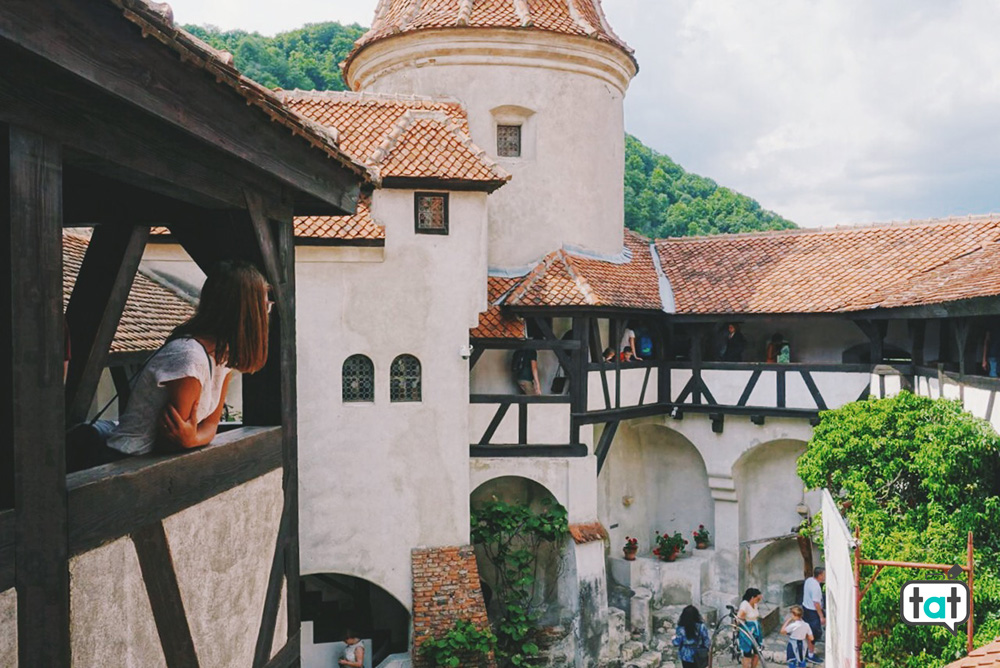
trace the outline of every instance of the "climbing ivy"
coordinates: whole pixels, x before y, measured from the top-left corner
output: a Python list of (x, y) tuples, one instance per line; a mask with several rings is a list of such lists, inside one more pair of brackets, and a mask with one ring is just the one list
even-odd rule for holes
[(424, 642), (420, 648), (420, 653), (431, 662), (434, 667), (458, 668), (463, 662), (479, 665), (496, 649), (497, 638), (489, 628), (479, 629), (468, 620), (458, 620), (444, 635)]
[(525, 505), (511, 504), (498, 500), (488, 502), (473, 510), (471, 517), (471, 537), (474, 544), (482, 546), (483, 552), (495, 569), (497, 580), (494, 595), (500, 609), (500, 619), (496, 626), (498, 641), (498, 659), (507, 665), (518, 666), (528, 665), (540, 650), (532, 637), (541, 614), (535, 601), (539, 550), (543, 543), (560, 541), (568, 532), (567, 511), (551, 499), (542, 501), (542, 511), (536, 512)]

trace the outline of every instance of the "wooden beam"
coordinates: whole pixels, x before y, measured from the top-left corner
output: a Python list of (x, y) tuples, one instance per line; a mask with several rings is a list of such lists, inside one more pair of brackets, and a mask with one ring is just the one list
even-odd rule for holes
[(597, 473), (600, 474), (608, 454), (615, 435), (620, 422), (618, 421), (612, 421), (605, 424), (603, 431), (596, 447), (595, 452), (597, 459)]
[(472, 339), (472, 343), (478, 348), (489, 350), (551, 350), (557, 348), (564, 350), (572, 350), (578, 348), (580, 344), (577, 341), (571, 340), (564, 341), (560, 340), (555, 341), (524, 339), (480, 339)]
[(469, 364), (470, 372), (474, 368), (476, 364), (482, 356), (486, 349), (478, 346), (473, 346), (472, 351), (470, 358)]
[(267, 473), (281, 466), (282, 429), (275, 427), (245, 427), (218, 435), (211, 445), (178, 455), (148, 456), (130, 458), (66, 476), (69, 489), (69, 553), (75, 555), (86, 552)]
[(598, 318), (590, 319), (590, 338), (591, 354), (593, 359), (601, 361), (599, 370), (601, 378), (603, 394), (605, 402), (605, 406), (608, 410), (612, 408), (609, 386), (607, 378), (606, 367), (603, 357), (603, 349), (601, 346), (601, 341)]
[(819, 410), (827, 410), (827, 406), (812, 377), (808, 371), (803, 370), (800, 373), (804, 382)]
[(925, 362), (925, 347), (926, 327), (927, 321), (922, 318), (917, 320), (909, 320), (907, 321), (911, 342), (911, 352), (912, 360), (915, 365), (923, 365)]
[(534, 395), (512, 394), (470, 394), (470, 404), (495, 404), (499, 403), (520, 404), (568, 404), (572, 403), (572, 397), (564, 395)]
[(566, 444), (560, 445), (538, 444), (500, 444), (480, 445), (472, 444), (470, 448), (470, 457), (498, 458), (511, 457), (553, 457), (557, 458), (564, 457), (585, 457), (589, 454), (586, 446), (582, 444)]
[[(284, 186), (278, 179), (255, 166), (200, 141), (181, 129), (155, 120), (126, 101), (102, 93), (78, 78), (0, 40), (0, 61), (9, 66), (0, 69), (0, 120), (44, 133), (63, 144), (66, 163), (74, 168), (73, 176), (83, 171), (131, 185), (163, 197), (159, 203), (154, 196), (138, 221), (157, 220), (163, 201), (181, 202), (209, 209), (241, 209), (245, 206), (243, 191), (248, 187), (273, 200), (281, 199)], [(343, 213), (343, 209), (299, 193), (294, 202), (297, 215)], [(76, 204), (75, 188), (68, 193), (71, 212), (85, 212)], [(110, 206), (98, 202), (96, 212), (114, 215)], [(130, 201), (126, 200), (123, 215), (137, 212)], [(46, 80), (46, 87), (37, 87), (38, 80)], [(30, 97), (24, 97), (23, 90), (33, 90)]]
[(261, 620), (256, 641), (253, 668), (261, 668), (266, 665), (269, 660), (272, 650), (281, 597), (281, 592), (285, 567), (284, 558), (287, 541), (287, 517), (283, 514), (280, 520), (274, 548), (265, 597), (262, 608)]
[(300, 632), (296, 631), (294, 634), (290, 634), (288, 640), (282, 649), (277, 652), (274, 657), (269, 660), (264, 668), (294, 668), (299, 666), (300, 652)]
[(266, 276), (277, 296), (277, 299), (281, 300), (280, 289), (287, 280), (286, 267), (281, 264), (261, 195), (255, 191), (245, 190), (245, 197), (253, 234), (261, 257)]
[(953, 334), (954, 332), (958, 361), (958, 372), (963, 375), (967, 373), (966, 364), (966, 348), (969, 336), (970, 326), (969, 320), (965, 318), (958, 318), (954, 320)]
[(737, 403), (738, 406), (746, 406), (762, 373), (761, 369), (755, 369), (752, 373), (750, 378), (741, 395)]
[(164, 656), (166, 665), (170, 668), (197, 668), (199, 664), (183, 603), (166, 535), (162, 522), (158, 521), (133, 531), (132, 537)]
[(518, 403), (518, 433), (519, 443), (528, 444), (528, 405), (524, 403)]
[(14, 509), (0, 511), (0, 591), (5, 591), (15, 586), (15, 543), (16, 521)]
[(786, 405), (786, 371), (776, 371), (776, 406), (783, 409)]
[(164, 124), (185, 130), (200, 142), (266, 172), (295, 189), (347, 211), (355, 210), (360, 176), (304, 140), (292, 136), (292, 129), (274, 122), (264, 110), (251, 106), (229, 86), (220, 85), (211, 73), (197, 69), (155, 39), (145, 39), (141, 28), (126, 19), (121, 9), (110, 3), (96, 5), (60, 0), (39, 4), (29, 0), (6, 0), (0, 6), (0, 36), (53, 63)]
[(63, 387), (64, 325), (62, 306), (62, 148), (50, 139), (16, 127), (9, 128), (9, 267), (8, 288), (11, 292), (12, 352), (11, 378), (5, 379), (13, 397), (11, 432), (14, 454), (16, 523), (15, 539), (19, 666), (70, 667), (70, 623)]
[[(570, 379), (571, 413), (585, 412), (587, 408), (589, 387), (588, 354), (586, 347), (590, 329), (590, 319), (586, 317), (575, 317), (573, 321), (573, 339), (581, 345), (571, 353), (576, 372)], [(571, 417), (569, 443), (580, 443), (580, 424)]]
[[(14, 466), (13, 421), (14, 401), (12, 392), (7, 392), (7, 399), (0, 398), (0, 480), (0, 509), (14, 508), (15, 471)], [(0, 235), (0, 255), (3, 259), (4, 271), (3, 280), (8, 281), (10, 277), (10, 260), (12, 252), (10, 185), (11, 185), (9, 151), (10, 131), (8, 126), (0, 122), (0, 220), (2, 231)], [(5, 314), (0, 331), (0, 372), (5, 388), (11, 388), (15, 365), (12, 343), (13, 328), (18, 319), (11, 317), (14, 312), (12, 302), (14, 292), (10, 289), (0, 290), (0, 313)], [(13, 578), (13, 550), (10, 554), (10, 573)], [(13, 541), (13, 518), (11, 524), (11, 538)]]
[[(570, 358), (561, 346), (553, 346), (551, 349), (556, 356), (561, 367), (568, 377), (572, 378), (572, 374), (576, 373)], [(553, 343), (562, 343), (561, 339), (555, 336), (554, 332), (548, 322), (543, 318), (534, 318), (535, 325), (542, 331), (544, 339)]]
[(511, 402), (505, 402), (500, 404), (498, 409), (480, 440), (478, 445), (488, 445), (505, 416), (511, 405)]
[(112, 342), (127, 301), (145, 246), (149, 231), (146, 227), (122, 227), (100, 226), (94, 230), (79, 272), (66, 312), (72, 338), (73, 358), (70, 363), (66, 386), (66, 416), (67, 426), (81, 422), (86, 419), (104, 369)]

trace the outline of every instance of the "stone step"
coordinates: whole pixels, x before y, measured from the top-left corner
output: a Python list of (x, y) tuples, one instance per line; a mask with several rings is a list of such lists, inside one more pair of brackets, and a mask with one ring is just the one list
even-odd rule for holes
[(626, 662), (638, 657), (645, 651), (645, 647), (642, 642), (634, 641), (627, 641), (621, 647), (621, 661)]
[(624, 668), (660, 668), (662, 663), (662, 655), (658, 652), (652, 651), (648, 651), (633, 659), (624, 663)]

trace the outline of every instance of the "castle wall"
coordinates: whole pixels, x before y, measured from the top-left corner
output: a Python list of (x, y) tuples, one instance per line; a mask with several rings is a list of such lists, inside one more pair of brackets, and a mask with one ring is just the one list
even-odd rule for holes
[(4, 629), (0, 636), (0, 665), (18, 668), (18, 648), (17, 595), (15, 588), (11, 588), (0, 593), (0, 629)]
[(472, 139), (492, 157), (496, 157), (496, 124), (522, 124), (522, 158), (496, 158), (514, 178), (489, 198), (489, 265), (510, 268), (531, 264), (566, 243), (604, 254), (620, 254), (623, 245), (624, 93), (635, 66), (618, 49), (599, 42), (532, 31), (477, 30), (473, 32), (449, 30), (402, 35), (368, 46), (352, 65), (351, 78), (362, 91), (456, 97), (467, 106)]
[[(468, 344), (468, 331), (486, 305), (486, 194), (451, 192), (449, 201), (450, 231), (448, 235), (414, 234), (412, 190), (377, 190), (373, 199), (373, 217), (386, 227), (386, 245), (383, 249), (347, 249), (300, 246), (297, 251), (298, 372), (300, 543), (302, 573), (340, 573), (362, 578), (381, 586), (411, 610), (410, 549), (418, 546), (437, 547), (469, 543), (468, 360), (460, 357), (460, 349)], [(375, 399), (373, 403), (342, 402), (342, 363), (351, 354), (367, 354), (375, 367)], [(418, 402), (389, 402), (389, 367), (395, 356), (406, 353), (419, 358), (422, 368), (422, 400)]]

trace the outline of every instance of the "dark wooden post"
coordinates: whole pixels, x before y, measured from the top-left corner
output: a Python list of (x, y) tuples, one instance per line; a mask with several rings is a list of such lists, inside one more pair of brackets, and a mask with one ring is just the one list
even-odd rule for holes
[(658, 364), (657, 389), (658, 403), (662, 405), (671, 403), (671, 381), (673, 326), (658, 320), (656, 326), (658, 336), (656, 349)]
[(6, 380), (14, 402), (9, 430), (14, 451), (16, 525), (15, 541), (19, 666), (70, 667), (70, 639), (67, 498), (65, 465), (63, 369), (64, 351), (64, 322), (62, 308), (62, 147), (45, 137), (12, 126), (9, 133), (9, 284), (12, 328), (10, 376)]
[(954, 322), (953, 330), (957, 350), (958, 366), (958, 373), (963, 376), (966, 372), (966, 349), (969, 336), (970, 324), (967, 318), (957, 318)]
[(694, 326), (692, 333), (690, 345), (690, 353), (693, 377), (692, 388), (692, 404), (702, 404), (702, 383), (701, 374), (703, 329), (699, 326)]
[(914, 366), (923, 366), (925, 362), (925, 352), (926, 320), (921, 319), (919, 320), (909, 320), (908, 325), (911, 341), (911, 355)]
[[(588, 408), (588, 397), (589, 373), (587, 369), (588, 361), (588, 343), (591, 321), (590, 317), (577, 317), (573, 319), (573, 339), (579, 344), (577, 349), (571, 351), (571, 359), (575, 373), (570, 374), (571, 416), (585, 413)], [(571, 417), (569, 444), (575, 444), (580, 443), (580, 425), (577, 419)]]

